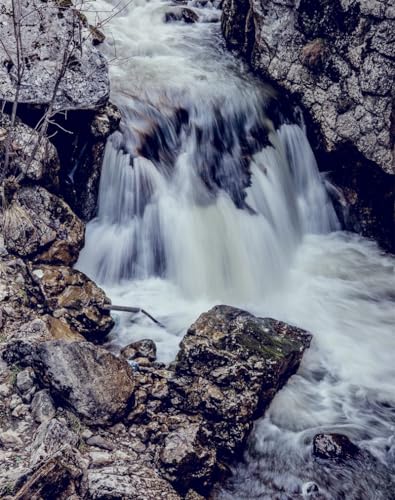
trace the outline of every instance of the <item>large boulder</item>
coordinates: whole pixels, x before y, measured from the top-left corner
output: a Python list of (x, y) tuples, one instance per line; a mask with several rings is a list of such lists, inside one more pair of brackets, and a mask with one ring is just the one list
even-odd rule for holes
[(42, 187), (34, 186), (32, 187), (24, 187), (16, 191), (10, 205), (4, 208), (0, 214), (0, 228), (3, 232), (5, 244), (8, 251), (21, 257), (26, 257), (37, 262), (72, 264), (77, 260), (79, 252), (83, 245), (84, 239), (84, 225), (65, 202)]
[[(114, 324), (108, 308), (110, 302), (103, 290), (99, 287), (83, 273), (75, 269), (64, 266), (34, 265), (32, 269), (33, 278), (40, 289), (47, 307), (55, 319), (60, 319), (76, 332), (93, 341), (103, 342)], [(62, 326), (53, 324), (53, 328)]]
[[(15, 20), (21, 19), (21, 45), (23, 49), (23, 72), (19, 95), (19, 103), (45, 106), (54, 101), (54, 108), (60, 110), (81, 109), (94, 109), (106, 102), (109, 94), (109, 78), (105, 59), (92, 43), (92, 35), (82, 13), (70, 7), (72, 2), (52, 0), (44, 2), (40, 0), (19, 0), (18, 5), (21, 14)], [(12, 0), (4, 0), (0, 14), (0, 58), (2, 62), (0, 66), (0, 98), (5, 101), (13, 101), (15, 97), (18, 67), (16, 55), (16, 44), (12, 19)], [(57, 91), (55, 96), (53, 91), (57, 86)]]
[(175, 361), (175, 370), (178, 375), (189, 380), (183, 390), (188, 410), (194, 412), (198, 411), (208, 417), (218, 421), (231, 420), (238, 422), (249, 422), (262, 413), (277, 392), (298, 367), (304, 351), (310, 345), (311, 335), (300, 329), (270, 318), (258, 318), (247, 312), (233, 307), (221, 305), (215, 307), (206, 313), (202, 314), (190, 328), (180, 345), (180, 350)]
[(296, 327), (268, 318), (258, 318), (247, 312), (233, 307), (220, 305), (201, 315), (188, 331), (180, 345), (180, 350), (172, 367), (176, 374), (167, 380), (171, 405), (183, 414), (191, 416), (185, 421), (181, 421), (172, 432), (168, 434), (158, 455), (158, 465), (164, 476), (184, 492), (191, 487), (204, 494), (227, 463), (238, 455), (251, 429), (253, 420), (261, 416), (276, 393), (297, 369), (304, 351), (310, 345), (311, 335)]
[(69, 407), (85, 421), (94, 425), (108, 425), (122, 418), (132, 405), (135, 383), (132, 371), (127, 362), (117, 357), (105, 350), (86, 342), (77, 342), (49, 341), (38, 344), (32, 356), (32, 364), (36, 374), (43, 384), (48, 386), (55, 401), (59, 401)]

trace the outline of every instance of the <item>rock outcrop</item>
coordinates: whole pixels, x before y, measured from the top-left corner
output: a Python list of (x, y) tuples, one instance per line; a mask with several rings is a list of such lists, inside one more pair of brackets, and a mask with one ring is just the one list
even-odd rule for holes
[(241, 52), (259, 74), (296, 98), (305, 108), (311, 137), (318, 153), (322, 168), (332, 171), (332, 180), (344, 190), (344, 198), (349, 205), (350, 217), (344, 222), (352, 228), (368, 236), (376, 236), (385, 247), (395, 248), (393, 239), (394, 221), (393, 217), (395, 160), (394, 139), (394, 104), (395, 46), (393, 42), (395, 31), (395, 10), (390, 0), (224, 0), (222, 26), (228, 46)]
[[(0, 37), (3, 42), (0, 46), (0, 98), (11, 103), (16, 95), (17, 83), (21, 79), (18, 99), (20, 103), (38, 106), (45, 106), (54, 101), (55, 109), (61, 110), (82, 109), (94, 109), (106, 103), (109, 95), (109, 79), (106, 60), (92, 43), (92, 35), (80, 12), (70, 8), (72, 2), (52, 0), (45, 2), (38, 0), (22, 0), (17, 3), (15, 19), (20, 26), (21, 42), (22, 52), (19, 57), (20, 62), (18, 65), (17, 47), (12, 16), (12, 0), (4, 0), (0, 14)], [(20, 69), (23, 66), (22, 76)]]

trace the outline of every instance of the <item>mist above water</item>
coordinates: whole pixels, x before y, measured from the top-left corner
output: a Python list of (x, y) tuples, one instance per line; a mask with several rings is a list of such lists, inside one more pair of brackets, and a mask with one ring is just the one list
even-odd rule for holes
[[(167, 327), (163, 330), (145, 319), (122, 313), (116, 316), (116, 326), (110, 337), (112, 350), (144, 337), (155, 340), (161, 360), (171, 361), (186, 330), (199, 314), (220, 302), (245, 308), (258, 315), (274, 317), (310, 330), (314, 335), (311, 348), (306, 352), (300, 370), (274, 400), (266, 416), (256, 424), (244, 464), (236, 467), (233, 479), (219, 495), (223, 498), (309, 498), (307, 483), (314, 480), (320, 489), (315, 498), (389, 498), (395, 457), (394, 427), (395, 329), (394, 301), (395, 297), (394, 259), (381, 253), (376, 245), (355, 235), (341, 232), (301, 123), (296, 123), (294, 110), (285, 111), (272, 89), (255, 80), (223, 47), (218, 22), (220, 11), (210, 2), (203, 8), (193, 7), (201, 20), (197, 24), (164, 23), (164, 13), (173, 6), (163, 1), (132, 1), (106, 28), (108, 38), (104, 49), (110, 59), (116, 50), (117, 58), (111, 66), (113, 98), (123, 113), (121, 130), (108, 139), (101, 180), (97, 217), (87, 225), (86, 244), (77, 266), (98, 282), (116, 304), (144, 307)], [(368, 464), (324, 465), (313, 461), (310, 444), (316, 432), (341, 431), (376, 458)], [(115, 3), (100, 1), (94, 7), (104, 15)]]

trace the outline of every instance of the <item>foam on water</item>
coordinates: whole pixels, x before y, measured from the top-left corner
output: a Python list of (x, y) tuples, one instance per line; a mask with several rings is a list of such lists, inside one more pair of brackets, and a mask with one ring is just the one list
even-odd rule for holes
[[(201, 21), (193, 25), (163, 22), (168, 2), (140, 0), (132, 3), (108, 24), (105, 51), (110, 59), (116, 46), (117, 60), (111, 65), (112, 99), (120, 106), (123, 116), (121, 131), (113, 135), (107, 144), (100, 187), (98, 215), (87, 227), (86, 244), (77, 266), (100, 283), (115, 304), (144, 307), (167, 327), (161, 329), (147, 319), (118, 313), (110, 345), (114, 350), (140, 338), (151, 338), (157, 343), (160, 360), (171, 361), (186, 330), (199, 314), (218, 302), (236, 305), (262, 316), (272, 316), (310, 330), (314, 335), (311, 348), (306, 352), (300, 370), (274, 400), (264, 418), (256, 424), (244, 462), (235, 468), (233, 479), (218, 495), (223, 498), (310, 498), (308, 482), (318, 483), (321, 498), (391, 498), (391, 476), (395, 459), (394, 416), (395, 283), (393, 259), (379, 251), (376, 245), (355, 235), (341, 232), (302, 126), (291, 123), (292, 111), (285, 118), (273, 90), (253, 79), (223, 47), (218, 23), (208, 22), (219, 18), (218, 8), (209, 2), (204, 9), (194, 4)], [(374, 455), (376, 461), (349, 465), (318, 464), (311, 457), (312, 436), (321, 431), (340, 431)], [(103, 16), (113, 8), (110, 1), (99, 0), (94, 7)]]

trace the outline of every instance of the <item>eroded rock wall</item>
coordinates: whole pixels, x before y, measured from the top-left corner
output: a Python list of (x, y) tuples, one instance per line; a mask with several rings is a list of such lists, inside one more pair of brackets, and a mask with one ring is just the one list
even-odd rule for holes
[(324, 168), (332, 172), (334, 182), (347, 188), (345, 198), (350, 203), (351, 217), (349, 221), (351, 227), (368, 236), (375, 236), (388, 248), (395, 247), (393, 232), (393, 209), (395, 173), (394, 142), (395, 9), (391, 0), (224, 0), (222, 26), (228, 46), (240, 52), (258, 73), (295, 97), (305, 110), (311, 138)]

